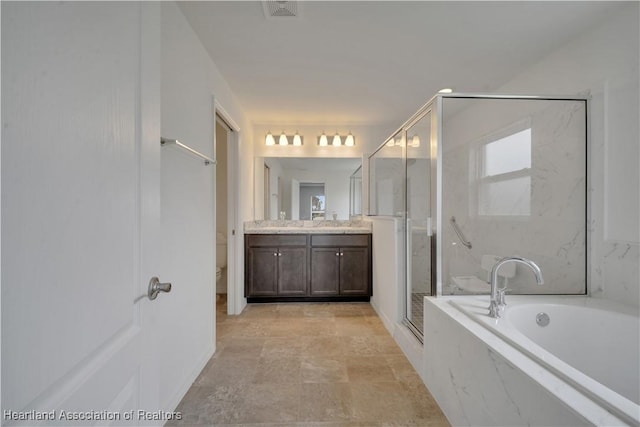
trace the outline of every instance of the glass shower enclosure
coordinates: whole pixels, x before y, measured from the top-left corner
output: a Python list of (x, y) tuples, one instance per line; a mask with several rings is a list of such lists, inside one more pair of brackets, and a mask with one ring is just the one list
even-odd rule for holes
[(541, 267), (545, 277), (545, 285), (539, 286), (527, 270), (513, 264), (500, 270), (499, 283), (513, 294), (585, 294), (587, 287), (587, 162), (588, 112), (587, 97), (565, 97), (453, 93), (436, 95), (369, 157), (369, 215), (392, 215), (403, 222), (405, 323), (421, 340), (423, 328), (423, 297), (427, 295), (488, 294), (490, 269), (500, 257), (516, 255), (532, 259)]

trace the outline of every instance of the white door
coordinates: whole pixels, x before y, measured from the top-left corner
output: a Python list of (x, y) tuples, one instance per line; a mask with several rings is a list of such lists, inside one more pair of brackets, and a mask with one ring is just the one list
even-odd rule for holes
[[(147, 285), (156, 267), (159, 212), (159, 101), (160, 5), (140, 2), (2, 2), (2, 392), (3, 424), (12, 425), (17, 417), (50, 416), (40, 411), (55, 411), (55, 421), (63, 425), (145, 423), (136, 410), (157, 410), (157, 370), (154, 302), (146, 298)], [(113, 418), (96, 422), (86, 417)], [(158, 299), (170, 298), (172, 294), (161, 294)], [(73, 422), (65, 416), (81, 418)], [(163, 425), (161, 419), (149, 423)]]

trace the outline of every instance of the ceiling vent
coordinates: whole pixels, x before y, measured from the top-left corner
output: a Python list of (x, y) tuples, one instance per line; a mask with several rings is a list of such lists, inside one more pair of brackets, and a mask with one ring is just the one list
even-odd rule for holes
[(267, 19), (274, 18), (295, 18), (299, 16), (299, 6), (298, 1), (270, 0), (262, 1), (265, 15)]

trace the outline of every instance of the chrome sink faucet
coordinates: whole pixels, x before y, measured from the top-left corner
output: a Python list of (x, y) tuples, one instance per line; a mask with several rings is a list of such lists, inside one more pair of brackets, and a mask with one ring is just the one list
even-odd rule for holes
[(506, 304), (504, 296), (507, 289), (505, 288), (498, 289), (498, 271), (501, 266), (509, 262), (521, 263), (530, 267), (533, 271), (538, 285), (542, 285), (544, 282), (541, 270), (535, 262), (525, 258), (514, 256), (509, 257), (505, 257), (497, 261), (494, 265), (491, 272), (491, 296), (489, 310), (489, 316), (495, 318), (501, 318)]

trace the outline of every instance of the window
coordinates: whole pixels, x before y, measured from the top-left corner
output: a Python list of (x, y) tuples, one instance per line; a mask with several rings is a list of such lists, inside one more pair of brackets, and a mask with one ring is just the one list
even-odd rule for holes
[(488, 138), (488, 142), (482, 143), (479, 152), (479, 164), (478, 213), (482, 216), (529, 216), (531, 209), (531, 194), (532, 132), (529, 122), (514, 125)]

